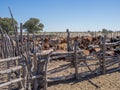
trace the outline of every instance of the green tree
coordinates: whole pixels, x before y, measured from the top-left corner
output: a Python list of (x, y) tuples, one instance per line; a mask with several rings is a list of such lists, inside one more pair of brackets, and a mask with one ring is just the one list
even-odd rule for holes
[[(0, 17), (0, 25), (5, 32), (9, 33), (10, 31), (14, 31), (14, 28), (12, 24), (12, 19), (7, 17), (3, 18)], [(18, 26), (18, 24), (16, 20), (14, 20), (14, 23), (17, 28)]]
[(101, 33), (101, 31), (98, 31), (98, 33)]
[(107, 31), (110, 33), (113, 33), (113, 31), (111, 30)]
[(44, 26), (41, 22), (40, 24), (40, 20), (36, 18), (31, 18), (25, 22), (23, 26), (24, 29), (26, 29), (26, 31), (30, 33), (37, 32), (43, 30)]
[(88, 30), (87, 32), (90, 33), (92, 31)]
[(107, 34), (108, 32), (108, 30), (106, 29), (102, 29), (102, 33)]

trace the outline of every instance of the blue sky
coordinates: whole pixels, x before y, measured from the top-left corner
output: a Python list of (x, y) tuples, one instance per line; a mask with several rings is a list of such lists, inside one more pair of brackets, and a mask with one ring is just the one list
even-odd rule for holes
[(89, 30), (96, 31), (100, 30), (103, 28), (110, 29), (108, 30), (113, 30), (117, 31), (120, 30), (120, 0), (0, 0), (0, 17), (10, 17), (9, 11), (8, 10), (8, 6), (10, 7), (13, 13), (14, 17), (18, 22), (18, 23), (22, 22), (23, 23), (30, 18), (33, 17), (39, 18), (42, 24), (43, 23), (45, 26), (44, 31), (59, 31), (66, 31), (67, 28), (71, 30), (69, 31), (85, 31)]

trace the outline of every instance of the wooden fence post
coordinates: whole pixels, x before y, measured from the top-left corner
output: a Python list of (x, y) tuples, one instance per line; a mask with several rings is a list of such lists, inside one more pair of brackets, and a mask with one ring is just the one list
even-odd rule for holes
[(71, 51), (70, 40), (70, 34), (69, 29), (66, 30), (67, 34), (67, 51)]
[(27, 60), (28, 58), (27, 63), (28, 72), (26, 76), (27, 78), (27, 84), (26, 88), (27, 90), (31, 90), (31, 65), (30, 52), (30, 42), (29, 31), (27, 34), (27, 41), (28, 39), (27, 44)]
[(23, 30), (23, 26), (21, 22), (20, 25), (20, 37), (19, 38), (22, 44), (22, 42), (23, 37), (22, 39), (23, 34), (22, 36)]
[(106, 48), (105, 43), (106, 39), (106, 35), (105, 34), (103, 38), (102, 35), (100, 39), (100, 44), (101, 52), (99, 60), (100, 66), (100, 73), (101, 71), (104, 75), (106, 71), (105, 64), (105, 54)]
[(119, 66), (118, 66), (120, 69), (120, 56), (118, 55), (119, 62)]
[(47, 61), (45, 63), (45, 70), (44, 81), (45, 81), (44, 90), (47, 90), (48, 83), (47, 80), (47, 75), (48, 63), (50, 59), (50, 57), (53, 51), (52, 51), (48, 54), (47, 59)]
[(20, 34), (19, 38), (21, 46), (21, 52), (20, 52), (22, 64), (22, 79), (23, 77), (22, 86), (23, 88), (27, 88), (26, 87), (25, 83), (26, 85), (26, 79), (25, 81), (26, 77), (25, 79), (26, 75), (26, 65), (24, 60), (25, 60), (23, 53), (24, 53), (23, 50), (24, 49), (23, 46), (24, 48), (23, 41), (23, 26), (21, 22), (20, 24)]
[(75, 69), (75, 75), (76, 79), (79, 79), (78, 70), (78, 65), (76, 64), (78, 64), (77, 51), (77, 43), (78, 43), (75, 39), (74, 44), (74, 57)]
[(104, 35), (103, 42), (103, 46), (102, 51), (103, 49), (103, 56), (102, 60), (103, 58), (102, 65), (102, 71), (104, 75), (106, 73), (105, 60), (105, 54), (106, 48), (105, 43), (106, 39), (106, 35)]

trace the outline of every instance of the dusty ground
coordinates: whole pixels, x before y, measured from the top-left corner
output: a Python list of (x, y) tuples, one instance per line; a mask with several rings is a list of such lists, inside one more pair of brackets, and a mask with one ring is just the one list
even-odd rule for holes
[[(0, 73), (0, 84), (4, 82), (5, 82), (9, 81), (7, 80), (8, 78), (7, 79), (7, 74), (1, 75)], [(6, 64), (7, 66), (7, 63), (5, 61), (4, 63), (0, 63), (0, 71), (6, 70), (7, 68)], [(8, 86), (6, 86), (1, 88), (0, 89), (1, 90), (8, 90)], [(11, 75), (11, 79), (15, 79), (14, 76), (15, 78), (15, 74), (12, 73)], [(18, 86), (16, 84), (12, 84), (13, 89), (14, 88)], [(13, 63), (10, 63), (10, 68), (14, 67)]]
[(115, 72), (115, 73), (108, 74), (92, 78), (93, 79), (89, 79), (81, 81), (77, 81), (73, 80), (72, 82), (72, 80), (68, 82), (64, 82), (58, 83), (55, 85), (50, 86), (49, 85), (48, 90), (120, 90), (120, 74), (119, 72)]
[[(94, 76), (93, 76), (86, 78), (81, 77), (81, 79), (79, 80), (72, 79), (67, 81), (56, 82), (54, 83), (50, 83), (48, 87), (48, 90), (120, 90), (120, 72), (112, 72), (112, 73), (104, 75)], [(53, 61), (49, 62), (48, 69), (49, 69), (48, 72), (48, 76), (49, 78), (53, 77), (52, 78), (61, 76), (65, 76), (69, 75), (74, 74), (74, 70), (73, 66), (72, 66), (68, 68), (67, 64), (70, 64), (70, 62), (68, 62), (61, 60), (56, 60), (58, 61)], [(79, 74), (80, 72), (89, 71), (87, 67), (84, 67), (80, 68), (79, 66)], [(1, 84), (4, 81), (3, 78), (4, 77), (5, 79), (6, 75), (4, 76), (0, 75), (0, 82)], [(97, 67), (99, 66), (91, 66), (90, 68), (93, 70)], [(93, 64), (96, 62), (90, 61), (92, 62), (88, 62), (88, 64)], [(5, 66), (1, 64), (0, 67), (1, 67), (0, 70), (4, 70), (2, 68), (2, 66)], [(64, 67), (62, 69), (58, 68), (60, 67)], [(84, 63), (81, 63), (81, 65), (84, 65)], [(5, 90), (7, 90), (5, 86), (4, 90)], [(0, 88), (0, 90), (3, 90), (3, 89)], [(49, 74), (52, 73), (51, 75)]]
[[(82, 78), (84, 80), (75, 80), (75, 79), (67, 81), (56, 82), (49, 85), (48, 90), (120, 90), (120, 72), (114, 72), (109, 74), (96, 76), (85, 78), (84, 79)], [(69, 75), (73, 73), (74, 73), (74, 68), (67, 68), (69, 69), (65, 69), (61, 71), (57, 70), (60, 72), (57, 72), (51, 75), (49, 75), (49, 77), (53, 77), (60, 76)], [(50, 62), (49, 65), (49, 69), (51, 69), (50, 67), (52, 66), (53, 69), (54, 65), (55, 67), (59, 67), (63, 65), (63, 64), (67, 64), (69, 62), (61, 61), (52, 61), (54, 62)], [(80, 69), (79, 67), (79, 72), (85, 70), (85, 68), (87, 72), (87, 70), (84, 66), (83, 69)]]

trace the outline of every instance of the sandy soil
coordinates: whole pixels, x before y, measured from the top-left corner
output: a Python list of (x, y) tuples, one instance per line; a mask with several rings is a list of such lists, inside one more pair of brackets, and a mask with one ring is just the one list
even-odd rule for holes
[(73, 80), (72, 82), (72, 80), (68, 82), (63, 82), (55, 84), (57, 85), (52, 85), (48, 87), (48, 90), (120, 90), (120, 74), (119, 72), (115, 72), (115, 73), (108, 74), (92, 78), (93, 79), (89, 79), (81, 81)]
[[(93, 76), (86, 78), (81, 77), (81, 79), (79, 80), (72, 79), (67, 81), (63, 81), (52, 83), (49, 84), (48, 89), (49, 90), (120, 90), (120, 72), (111, 72), (113, 73), (102, 75), (97, 76)], [(67, 65), (68, 64), (70, 64), (70, 62), (67, 62), (63, 60), (55, 60), (57, 61), (53, 61), (49, 62), (48, 67), (48, 78), (52, 78), (61, 76), (65, 76), (69, 75), (74, 74), (75, 70), (74, 70), (73, 66), (72, 66), (68, 68)], [(79, 68), (79, 73), (86, 71), (89, 71), (87, 67), (81, 67), (83, 68)], [(0, 83), (4, 82), (4, 78), (7, 76), (1, 76), (0, 74)], [(90, 68), (93, 70), (97, 67), (99, 66), (91, 66)], [(2, 65), (1, 63), (0, 68), (1, 66), (0, 70), (4, 70), (1, 68), (5, 67), (3, 63)], [(93, 64), (96, 62), (92, 61), (90, 62), (86, 62), (89, 64)], [(0, 88), (0, 90), (7, 90), (6, 87), (3, 89)], [(62, 69), (58, 68), (60, 67), (64, 67)], [(84, 65), (84, 63), (81, 63), (81, 65)], [(50, 74), (51, 73), (53, 74)]]
[[(102, 75), (92, 77), (84, 78), (80, 77), (82, 78), (79, 80), (72, 79), (68, 81), (66, 81), (56, 82), (49, 85), (48, 90), (120, 90), (120, 72), (111, 72), (113, 73)], [(69, 69), (65, 69), (61, 71), (55, 73), (51, 75), (48, 75), (48, 77), (53, 77), (60, 76), (69, 75), (74, 73), (74, 68), (67, 68)], [(61, 61), (53, 61), (49, 63), (49, 69), (51, 69), (55, 67), (57, 68), (58, 67), (63, 66), (61, 65), (65, 66), (62, 64), (66, 64), (69, 62)], [(85, 67), (82, 69), (79, 68), (79, 72), (82, 71), (86, 70), (87, 72), (87, 68)]]

